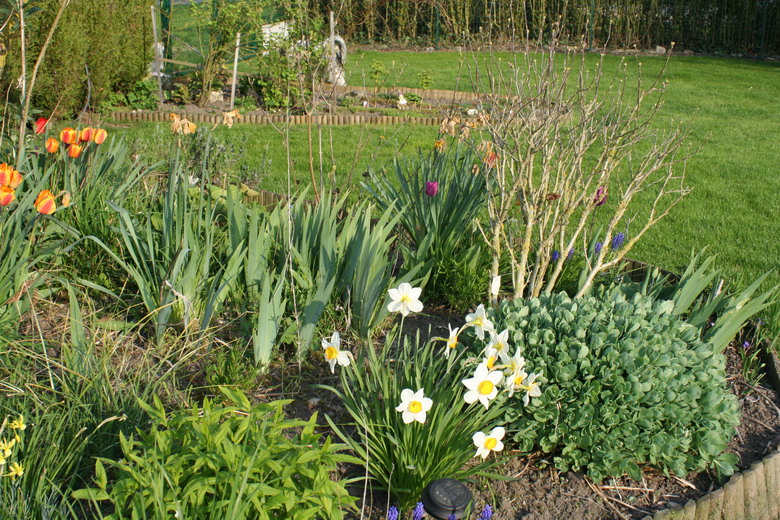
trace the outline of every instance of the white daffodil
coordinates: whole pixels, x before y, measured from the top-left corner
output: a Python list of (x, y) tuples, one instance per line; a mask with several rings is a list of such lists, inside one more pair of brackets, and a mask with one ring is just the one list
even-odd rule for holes
[(508, 352), (501, 352), (501, 358), (502, 362), (506, 368), (505, 374), (508, 378), (512, 374), (517, 372), (522, 371), (525, 365), (525, 359), (521, 354), (521, 350), (519, 347), (513, 357), (509, 357)]
[(475, 331), (477, 336), (480, 340), (484, 340), (484, 335), (486, 331), (489, 332), (494, 330), (492, 322), (486, 316), (484, 305), (480, 304), (474, 313), (468, 314), (466, 317), (466, 325), (475, 327)]
[(330, 340), (322, 339), (322, 347), (324, 350), (324, 356), (330, 366), (331, 372), (334, 373), (336, 363), (342, 366), (346, 366), (350, 364), (352, 354), (348, 351), (344, 351), (340, 350), (340, 337), (338, 332), (334, 332)]
[(431, 408), (433, 403), (431, 399), (424, 397), (424, 388), (414, 392), (408, 388), (401, 391), (401, 402), (395, 410), (402, 413), (403, 423), (408, 424), (416, 420), (421, 423), (425, 423), (427, 413)]
[(518, 370), (514, 370), (511, 374), (507, 376), (504, 385), (508, 391), (511, 398), (515, 391), (521, 388), (524, 383), (528, 377), (528, 374), (521, 368)]
[(460, 330), (459, 326), (452, 330), (451, 325), (448, 324), (449, 333), (449, 337), (447, 338), (447, 342), (445, 350), (445, 357), (449, 357), (450, 351), (453, 351), (457, 347), (458, 339), (458, 335)]
[(494, 276), (491, 282), (490, 292), (493, 297), (494, 297), (498, 296), (500, 288), (501, 282), (501, 276), (499, 275), (495, 275), (497, 276)]
[(498, 354), (500, 356), (503, 358), (506, 353), (508, 353), (509, 348), (508, 343), (508, 339), (509, 333), (508, 329), (506, 329), (500, 333), (496, 333), (493, 329), (489, 331), (490, 335), (490, 340), (487, 346), (487, 349), (493, 348)]
[(408, 283), (400, 283), (397, 289), (393, 288), (387, 292), (392, 300), (387, 306), (388, 312), (400, 312), (405, 317), (411, 312), (422, 312), (423, 306), (419, 299), (422, 289), (419, 287), (414, 288)]
[(499, 357), (499, 351), (495, 348), (490, 346), (485, 349), (484, 353), (484, 357), (483, 364), (484, 362), (489, 370), (493, 370), (496, 363)]
[(489, 401), (495, 398), (498, 392), (497, 387), (503, 378), (503, 374), (499, 371), (490, 371), (486, 363), (482, 363), (478, 365), (473, 378), (462, 380), (462, 383), (469, 389), (464, 395), (464, 399), (469, 405), (478, 400), (488, 409)]
[(541, 395), (541, 391), (538, 384), (535, 380), (541, 373), (532, 373), (519, 388), (520, 388), (526, 391), (526, 393), (523, 398), (524, 404), (527, 406), (529, 403), (531, 397), (537, 397)]
[(475, 433), (472, 438), (477, 450), (475, 456), (479, 456), (485, 459), (491, 451), (497, 452), (502, 450), (504, 446), (501, 439), (505, 436), (505, 429), (502, 427), (496, 427), (487, 435), (482, 432)]

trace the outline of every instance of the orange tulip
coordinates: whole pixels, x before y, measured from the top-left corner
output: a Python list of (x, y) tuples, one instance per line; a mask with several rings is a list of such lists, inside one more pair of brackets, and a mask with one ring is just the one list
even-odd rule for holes
[(15, 190), (21, 182), (22, 178), (21, 174), (11, 166), (4, 163), (0, 165), (0, 185), (6, 185)]
[(70, 144), (67, 150), (69, 157), (74, 158), (75, 158), (79, 157), (82, 151), (83, 147), (82, 145), (76, 144)]
[(59, 149), (59, 142), (57, 139), (53, 138), (48, 138), (45, 144), (45, 146), (46, 150), (50, 153), (57, 153)]
[(60, 139), (63, 143), (68, 144), (72, 144), (77, 142), (79, 137), (78, 133), (74, 128), (67, 127), (61, 131), (60, 135)]
[(93, 141), (98, 145), (103, 143), (107, 137), (107, 131), (99, 128), (95, 130)]
[(56, 209), (56, 205), (55, 203), (54, 196), (51, 191), (47, 190), (43, 190), (38, 195), (34, 204), (35, 207), (38, 212), (45, 215), (50, 215), (54, 213)]
[(79, 139), (82, 142), (87, 142), (92, 141), (94, 137), (95, 131), (94, 129), (90, 127), (85, 127), (87, 128), (82, 129), (80, 134)]
[(15, 190), (3, 184), (0, 188), (0, 206), (6, 206), (12, 203), (15, 199)]

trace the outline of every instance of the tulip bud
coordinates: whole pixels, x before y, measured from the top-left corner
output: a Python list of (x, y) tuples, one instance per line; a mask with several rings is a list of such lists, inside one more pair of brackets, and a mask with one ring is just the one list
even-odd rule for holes
[(95, 143), (99, 145), (103, 143), (107, 137), (107, 131), (104, 129), (96, 129), (94, 135), (93, 139)]
[(85, 127), (87, 128), (82, 129), (80, 133), (79, 140), (82, 142), (88, 142), (93, 140), (95, 131), (94, 129), (90, 127)]
[(48, 123), (48, 119), (41, 117), (36, 121), (35, 128), (35, 133), (38, 134), (43, 134), (45, 131), (46, 127)]
[(0, 206), (6, 206), (12, 203), (15, 199), (15, 190), (5, 185), (0, 185)]
[(594, 197), (593, 202), (596, 206), (602, 206), (606, 202), (608, 195), (608, 188), (605, 186), (600, 186), (597, 191)]
[(59, 142), (57, 139), (53, 138), (48, 138), (45, 144), (45, 146), (46, 150), (50, 153), (57, 153), (59, 149)]
[(60, 136), (60, 140), (65, 144), (72, 144), (78, 142), (78, 133), (74, 128), (67, 127), (61, 131)]
[(67, 150), (69, 157), (74, 158), (75, 158), (79, 157), (82, 151), (83, 147), (82, 145), (76, 144), (70, 144)]
[(47, 190), (43, 190), (38, 195), (34, 204), (35, 207), (38, 212), (45, 215), (50, 215), (54, 213), (56, 209), (56, 205), (54, 200), (54, 196), (51, 191)]
[(438, 191), (438, 182), (436, 181), (428, 181), (425, 185), (425, 194), (430, 197), (432, 197), (436, 195)]

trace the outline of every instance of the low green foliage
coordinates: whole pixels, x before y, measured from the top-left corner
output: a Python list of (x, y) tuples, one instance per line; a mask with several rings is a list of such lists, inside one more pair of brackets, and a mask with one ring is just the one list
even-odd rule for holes
[[(74, 492), (76, 498), (111, 502), (116, 510), (108, 518), (139, 518), (168, 519), (174, 515), (179, 518), (218, 519), (326, 518), (338, 520), (356, 499), (347, 493), (344, 480), (331, 480), (330, 474), (340, 462), (360, 463), (354, 457), (341, 453), (343, 447), (315, 432), (316, 415), (307, 421), (284, 419), (283, 406), (290, 401), (277, 401), (252, 405), (242, 392), (222, 387), (222, 392), (231, 405), (204, 400), (202, 407), (168, 413), (156, 397), (154, 405), (140, 403), (153, 421), (148, 431), (139, 429), (136, 435), (119, 437), (124, 457), (120, 460), (99, 459), (95, 466), (95, 487)], [(106, 466), (116, 473), (116, 480), (109, 482)]]
[[(446, 346), (440, 343), (421, 344), (419, 336), (412, 341), (405, 337), (399, 339), (392, 331), (378, 351), (372, 345), (360, 351), (354, 362), (340, 370), (341, 390), (325, 386), (340, 397), (354, 422), (355, 436), (350, 436), (328, 417), (329, 424), (367, 466), (371, 478), (399, 500), (401, 509), (408, 508), (418, 501), (424, 486), (438, 478), (464, 478), (485, 472), (501, 459), (489, 459), (466, 465), (475, 456), (475, 446), (472, 441), (472, 434), (497, 426), (496, 420), (503, 412), (497, 405), (487, 409), (478, 402), (468, 406), (464, 400), (465, 386), (460, 382), (469, 375), (470, 368), (460, 364), (455, 355), (446, 358), (442, 353)], [(433, 403), (424, 423), (414, 422), (405, 424), (397, 407), (402, 400), (402, 389), (421, 390)]]
[(739, 412), (735, 396), (729, 392), (725, 380), (725, 358), (713, 344), (700, 339), (698, 329), (674, 315), (672, 302), (636, 295), (627, 300), (620, 294), (604, 299), (586, 297), (574, 300), (562, 293), (532, 299), (506, 302), (489, 314), (498, 330), (508, 329), (510, 341), (521, 347), (530, 371), (537, 369), (543, 373), (542, 396), (532, 401), (529, 407), (511, 409), (505, 416), (522, 451), (531, 451), (538, 446), (545, 453), (555, 452), (555, 466), (562, 471), (581, 470), (596, 480), (626, 474), (637, 480), (641, 479), (640, 464), (649, 464), (681, 476), (714, 465), (721, 475), (730, 475), (737, 460), (734, 455), (722, 453), (733, 436), (739, 420)]

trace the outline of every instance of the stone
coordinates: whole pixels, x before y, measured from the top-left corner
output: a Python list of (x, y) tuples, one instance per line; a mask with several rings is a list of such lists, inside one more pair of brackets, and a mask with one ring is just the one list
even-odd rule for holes
[(660, 46), (656, 46), (655, 51), (658, 54), (662, 54), (660, 55), (666, 54), (667, 51), (665, 47), (658, 45)]

